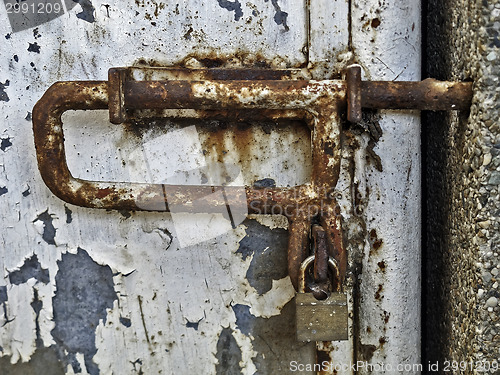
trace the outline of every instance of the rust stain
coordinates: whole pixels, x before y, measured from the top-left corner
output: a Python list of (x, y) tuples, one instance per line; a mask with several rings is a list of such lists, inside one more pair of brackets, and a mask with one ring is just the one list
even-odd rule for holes
[(378, 238), (378, 237), (377, 233), (375, 229), (371, 229), (369, 233), (369, 241), (371, 246), (370, 255), (372, 255), (378, 251), (381, 247), (383, 243), (383, 240)]
[(377, 263), (378, 266), (382, 272), (385, 272), (386, 268), (386, 265), (385, 261), (381, 261)]
[(104, 188), (106, 189), (98, 189), (96, 195), (96, 197), (100, 199), (105, 197), (113, 193), (113, 189), (109, 188)]
[(376, 300), (380, 300), (384, 298), (382, 294), (381, 294), (383, 290), (383, 286), (384, 285), (380, 284), (379, 283), (378, 288), (374, 296)]
[(223, 162), (223, 157), (227, 152), (225, 142), (225, 135), (227, 131), (228, 125), (226, 121), (210, 120), (204, 128), (208, 133), (207, 137), (202, 142), (203, 152), (206, 156), (219, 162)]
[[(335, 364), (332, 360), (330, 354), (335, 351), (335, 347), (332, 342), (320, 342), (317, 347), (316, 354), (316, 363), (320, 369), (316, 373), (319, 375), (325, 375), (336, 374), (339, 372), (335, 368)], [(333, 372), (329, 371), (333, 369)]]
[(362, 358), (367, 361), (370, 361), (373, 357), (374, 352), (378, 349), (377, 348), (375, 345), (368, 345), (360, 344), (360, 353)]
[[(231, 127), (233, 130), (231, 133), (233, 143), (240, 156), (238, 161), (240, 161), (244, 166), (249, 166), (252, 161), (249, 156), (256, 153), (253, 152), (257, 145), (257, 137), (255, 137), (255, 133), (257, 129), (249, 122), (240, 122)], [(259, 159), (260, 152), (264, 153), (266, 150), (255, 150), (257, 154), (252, 156), (257, 159)]]
[(381, 239), (377, 239), (375, 242), (374, 240), (373, 247), (376, 251), (377, 250), (381, 247), (382, 243), (382, 240)]
[(333, 368), (333, 374), (337, 374), (338, 373), (336, 369), (334, 369), (334, 366), (330, 366), (332, 360), (330, 356), (330, 351), (333, 350), (328, 347), (327, 346), (327, 350), (317, 350), (316, 353), (316, 363), (318, 366), (320, 370), (316, 372), (319, 375), (331, 375), (330, 368)]
[(380, 343), (379, 349), (383, 349), (384, 345), (387, 341), (388, 340), (384, 337), (380, 337), (379, 340), (379, 345)]
[(333, 156), (334, 154), (334, 148), (336, 147), (335, 143), (330, 142), (326, 142), (323, 146), (323, 150), (326, 155)]
[(390, 317), (390, 313), (389, 313), (386, 311), (384, 311), (383, 314), (383, 319), (385, 324), (387, 324), (389, 321)]
[(380, 27), (381, 22), (379, 18), (374, 18), (373, 20), (372, 18), (371, 24), (372, 28), (378, 28), (379, 25)]

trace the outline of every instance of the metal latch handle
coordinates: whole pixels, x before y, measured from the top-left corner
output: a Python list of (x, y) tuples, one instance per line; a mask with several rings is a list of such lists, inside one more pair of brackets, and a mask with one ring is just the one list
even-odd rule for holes
[[(248, 213), (271, 214), (284, 214), (289, 220), (288, 268), (293, 285), (297, 288), (300, 265), (307, 256), (310, 229), (313, 218), (324, 228), (329, 252), (338, 262), (341, 282), (346, 273), (347, 259), (342, 239), (340, 217), (332, 194), (339, 176), (341, 149), (340, 135), (341, 113), (348, 106), (348, 117), (352, 122), (361, 120), (361, 108), (468, 109), (472, 95), (472, 84), (430, 81), (416, 82), (362, 82), (359, 67), (349, 67), (346, 81), (322, 81), (282, 79), (283, 73), (279, 71), (264, 74), (255, 72), (250, 80), (226, 80), (222, 77), (239, 77), (238, 71), (220, 69), (215, 75), (207, 70), (182, 70), (183, 77), (192, 75), (201, 78), (152, 81), (129, 80), (127, 68), (110, 69), (108, 81), (57, 82), (49, 88), (33, 109), (32, 120), (38, 164), (44, 182), (54, 194), (65, 201), (79, 206), (95, 208), (156, 211), (169, 211), (169, 205), (184, 205), (186, 212), (205, 212), (216, 207), (225, 207), (228, 201), (247, 202)], [(238, 119), (247, 115), (257, 119), (291, 118), (304, 120), (312, 131), (312, 177), (310, 183), (288, 188), (270, 188), (215, 186), (187, 186), (139, 183), (89, 181), (72, 177), (66, 162), (62, 116), (66, 110), (94, 110), (108, 108), (110, 112), (110, 121), (120, 123), (126, 118), (128, 109), (194, 109), (204, 112), (203, 117), (220, 115), (221, 110), (235, 112)], [(213, 192), (224, 188), (224, 199), (215, 199)], [(221, 79), (204, 79), (218, 75)], [(184, 203), (198, 201), (196, 206)], [(254, 79), (262, 76), (268, 79)]]
[[(112, 83), (100, 81), (88, 82), (58, 82), (51, 86), (35, 106), (33, 112), (33, 127), (38, 163), (43, 180), (53, 193), (65, 201), (80, 206), (94, 208), (159, 211), (169, 211), (169, 205), (183, 205), (187, 212), (210, 212), (215, 207), (225, 207), (228, 201), (247, 202), (248, 213), (267, 214), (284, 214), (290, 221), (290, 228), (288, 268), (292, 282), (296, 288), (299, 267), (307, 252), (311, 222), (313, 216), (320, 216), (325, 225), (332, 251), (345, 259), (343, 245), (337, 248), (332, 244), (339, 243), (340, 217), (333, 208), (327, 207), (320, 213), (322, 199), (330, 203), (326, 205), (334, 207), (330, 194), (337, 182), (340, 166), (340, 112), (345, 103), (345, 81), (263, 80), (247, 81), (225, 80), (171, 80), (126, 82), (118, 93), (111, 90)], [(227, 111), (236, 111), (244, 116), (243, 109), (253, 117), (273, 119), (283, 117), (304, 120), (312, 131), (312, 178), (310, 183), (287, 188), (269, 188), (217, 186), (181, 186), (177, 185), (90, 181), (76, 178), (70, 174), (65, 157), (63, 124), (60, 116), (69, 109), (89, 110), (106, 108), (114, 105), (109, 101), (112, 96), (125, 106), (125, 112), (131, 108), (189, 108), (218, 111), (222, 107)], [(212, 193), (224, 188), (224, 199), (217, 200)], [(198, 205), (185, 204), (196, 200)]]

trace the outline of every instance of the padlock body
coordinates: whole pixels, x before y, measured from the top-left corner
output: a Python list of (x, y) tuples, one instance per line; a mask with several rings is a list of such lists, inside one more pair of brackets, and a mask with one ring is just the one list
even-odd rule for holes
[(335, 341), (348, 339), (348, 317), (347, 294), (336, 292), (330, 295), (326, 300), (318, 300), (310, 293), (298, 293), (296, 296), (296, 319), (297, 341)]

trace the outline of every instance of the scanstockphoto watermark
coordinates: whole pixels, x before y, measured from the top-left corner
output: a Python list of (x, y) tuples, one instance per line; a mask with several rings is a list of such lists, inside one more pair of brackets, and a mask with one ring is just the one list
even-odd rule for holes
[(308, 363), (300, 363), (296, 361), (291, 361), (289, 368), (291, 372), (314, 371), (318, 372), (320, 371), (332, 373), (337, 372), (347, 372), (351, 371), (354, 372), (364, 370), (370, 372), (376, 373), (396, 371), (406, 373), (415, 373), (422, 372), (425, 367), (421, 364), (400, 364), (370, 363), (363, 361), (340, 363), (333, 363), (326, 361), (319, 363), (312, 364)]
[[(164, 200), (154, 201), (154, 211), (169, 211), (181, 247), (191, 246), (214, 238), (230, 231), (242, 223), (249, 214), (265, 214), (306, 217), (310, 218), (339, 216), (345, 208), (338, 202), (353, 199), (355, 214), (361, 215), (364, 210), (362, 197), (355, 191), (334, 191), (330, 188), (301, 185), (296, 187), (276, 187), (276, 182), (270, 178), (257, 181), (248, 181), (239, 165), (214, 159), (206, 150), (202, 138), (195, 125), (178, 128), (174, 127), (165, 133), (150, 132), (144, 135), (144, 142), (131, 152), (127, 152), (122, 156), (129, 174), (129, 181), (145, 181), (155, 184), (157, 196), (163, 196)], [(150, 202), (146, 193), (136, 201), (136, 206), (151, 210)], [(247, 195), (246, 185), (253, 186), (251, 200)], [(168, 153), (164, 150), (168, 144)], [(262, 184), (266, 179), (266, 187)]]
[(66, 13), (79, 4), (82, 9), (79, 19), (84, 14), (85, 9), (89, 7), (93, 8), (89, 0), (3, 0), (6, 12), (13, 32), (17, 32), (35, 27), (45, 23), (49, 22)]
[(452, 361), (446, 360), (439, 362), (429, 362), (425, 364), (417, 363), (413, 364), (409, 363), (389, 364), (391, 363), (370, 363), (366, 361), (361, 361), (345, 363), (333, 363), (326, 361), (314, 364), (308, 363), (301, 363), (297, 361), (291, 361), (289, 368), (291, 372), (315, 371), (318, 372), (320, 371), (332, 373), (337, 372), (354, 372), (362, 370), (372, 373), (383, 373), (387, 372), (408, 373), (416, 373), (449, 372), (453, 373), (462, 372), (468, 370), (479, 373), (492, 373), (498, 371), (500, 367), (498, 361)]
[[(272, 200), (278, 202), (282, 202), (286, 200), (288, 204), (279, 203), (262, 206), (260, 200), (257, 199), (249, 203), (249, 207), (252, 213), (257, 214), (261, 214), (282, 215), (288, 217), (298, 216), (305, 217), (315, 217), (329, 215), (333, 213), (335, 216), (339, 216), (341, 212), (341, 207), (337, 200), (342, 197), (341, 193), (324, 187), (313, 188), (308, 192), (311, 196), (304, 196), (304, 192), (299, 188), (288, 190), (275, 190), (271, 188), (264, 188), (259, 190), (259, 196), (264, 197), (272, 196)], [(307, 201), (310, 203), (304, 204), (303, 201)]]

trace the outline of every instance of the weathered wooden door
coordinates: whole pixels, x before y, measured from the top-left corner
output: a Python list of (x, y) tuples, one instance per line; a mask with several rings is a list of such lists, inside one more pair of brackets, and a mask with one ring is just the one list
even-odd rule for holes
[[(340, 79), (342, 69), (352, 61), (362, 64), (367, 79), (419, 79), (420, 6), (418, 2), (337, 0), (258, 0), (247, 2), (221, 0), (172, 2), (148, 0), (51, 1), (62, 6), (60, 14), (40, 22), (25, 16), (24, 24), (9, 11), (8, 0), (1, 14), (0, 102), (1, 126), (0, 215), (3, 225), (0, 259), (0, 374), (92, 374), (241, 374), (314, 373), (313, 364), (325, 362), (324, 373), (352, 373), (360, 360), (359, 373), (369, 373), (371, 364), (417, 364), (419, 360), (419, 135), (418, 117), (413, 114), (370, 114), (361, 127), (346, 127), (343, 139), (343, 163), (338, 189), (349, 257), (350, 340), (328, 344), (301, 343), (295, 340), (293, 289), (286, 271), (287, 221), (281, 216), (247, 217), (233, 229), (218, 215), (172, 215), (167, 213), (103, 211), (65, 204), (46, 188), (37, 169), (31, 124), (31, 110), (52, 82), (64, 80), (106, 80), (108, 68), (118, 66), (165, 66), (281, 69), (300, 68), (304, 77), (315, 79)], [(167, 121), (157, 120), (123, 126), (109, 124), (106, 111), (64, 113), (66, 154), (71, 174), (84, 179), (108, 181), (163, 182), (187, 171), (222, 163), (238, 168), (231, 178), (237, 185), (268, 184), (291, 186), (309, 181), (311, 171), (309, 130), (303, 124), (290, 122), (240, 122), (229, 119), (214, 123), (191, 120)]]

